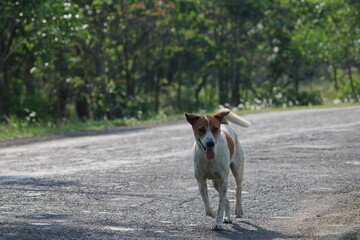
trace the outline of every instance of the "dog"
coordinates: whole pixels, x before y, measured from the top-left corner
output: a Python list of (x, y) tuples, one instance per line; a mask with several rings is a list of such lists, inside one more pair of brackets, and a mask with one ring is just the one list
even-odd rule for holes
[[(229, 126), (229, 122), (245, 127), (248, 127), (252, 124), (227, 109), (211, 115), (197, 115), (189, 113), (185, 113), (186, 120), (191, 124), (194, 133), (195, 139), (193, 150), (194, 173), (197, 181), (200, 194), (205, 207), (205, 211), (206, 215), (216, 219), (212, 229), (215, 230), (223, 230), (223, 223), (231, 223), (229, 200), (227, 198), (228, 177), (230, 170), (235, 178), (236, 184), (236, 201), (235, 214), (237, 218), (241, 218), (243, 213), (241, 200), (244, 163), (243, 151), (238, 139), (236, 132)], [(218, 208), (216, 213), (210, 206), (208, 197), (207, 180), (211, 180), (219, 194), (219, 201)]]

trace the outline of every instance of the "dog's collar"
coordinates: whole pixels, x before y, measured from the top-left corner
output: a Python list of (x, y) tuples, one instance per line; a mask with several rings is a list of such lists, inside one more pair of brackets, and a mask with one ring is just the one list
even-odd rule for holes
[(197, 139), (202, 147), (203, 147), (204, 150), (206, 150), (205, 146), (204, 146), (199, 138), (197, 138)]

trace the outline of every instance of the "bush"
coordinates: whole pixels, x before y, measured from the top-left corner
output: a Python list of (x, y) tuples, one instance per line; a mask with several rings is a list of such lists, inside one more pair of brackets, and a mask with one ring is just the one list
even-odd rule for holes
[(342, 101), (343, 102), (356, 102), (360, 101), (360, 79), (359, 75), (353, 75), (355, 76), (353, 82), (354, 88), (352, 88), (349, 80), (343, 80), (342, 84), (339, 85), (338, 94), (338, 99), (339, 97)]
[(297, 99), (299, 104), (297, 104), (303, 106), (316, 105), (321, 105), (323, 102), (323, 100), (321, 96), (321, 92), (319, 91), (302, 91), (298, 93)]
[(300, 106), (319, 105), (323, 103), (322, 97), (320, 91), (310, 91), (312, 90), (298, 92), (292, 88), (282, 88), (277, 85), (266, 82), (261, 88), (257, 90), (259, 94), (257, 99), (255, 99), (255, 104), (261, 105), (265, 108), (274, 107), (279, 107)]

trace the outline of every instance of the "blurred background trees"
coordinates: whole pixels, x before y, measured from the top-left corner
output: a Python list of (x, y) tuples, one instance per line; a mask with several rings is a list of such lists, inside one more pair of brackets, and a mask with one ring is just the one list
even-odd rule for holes
[(69, 1), (5, 0), (0, 2), (0, 116), (2, 120), (9, 116), (35, 118), (43, 121), (65, 119), (109, 119), (129, 117), (146, 118), (160, 112), (167, 114), (185, 111), (212, 110), (220, 104), (243, 108), (252, 104), (268, 106), (282, 106), (319, 104), (336, 99), (349, 102), (360, 100), (359, 48), (360, 42), (359, 16), (360, 2), (353, 0), (332, 1), (328, 0), (255, 0), (173, 0), (169, 1), (153, 0), (132, 1), (124, 0), (87, 0)]

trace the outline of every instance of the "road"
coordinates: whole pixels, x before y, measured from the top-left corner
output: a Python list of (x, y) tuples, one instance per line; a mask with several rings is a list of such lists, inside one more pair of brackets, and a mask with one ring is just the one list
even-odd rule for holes
[[(206, 216), (193, 174), (191, 155), (193, 139), (191, 126), (184, 120), (173, 124), (162, 124), (148, 128), (106, 132), (86, 136), (70, 137), (48, 141), (27, 144), (0, 148), (0, 239), (194, 239), (360, 239), (360, 106), (350, 107), (269, 112), (241, 115), (253, 123), (252, 127), (247, 129), (235, 126), (245, 153), (245, 178), (243, 188), (243, 200), (244, 218), (234, 220), (232, 224), (225, 225), (225, 232), (211, 231), (213, 220)], [(231, 177), (228, 195), (233, 215), (235, 202), (235, 183)], [(212, 206), (217, 207), (218, 196), (212, 186), (209, 193)]]

